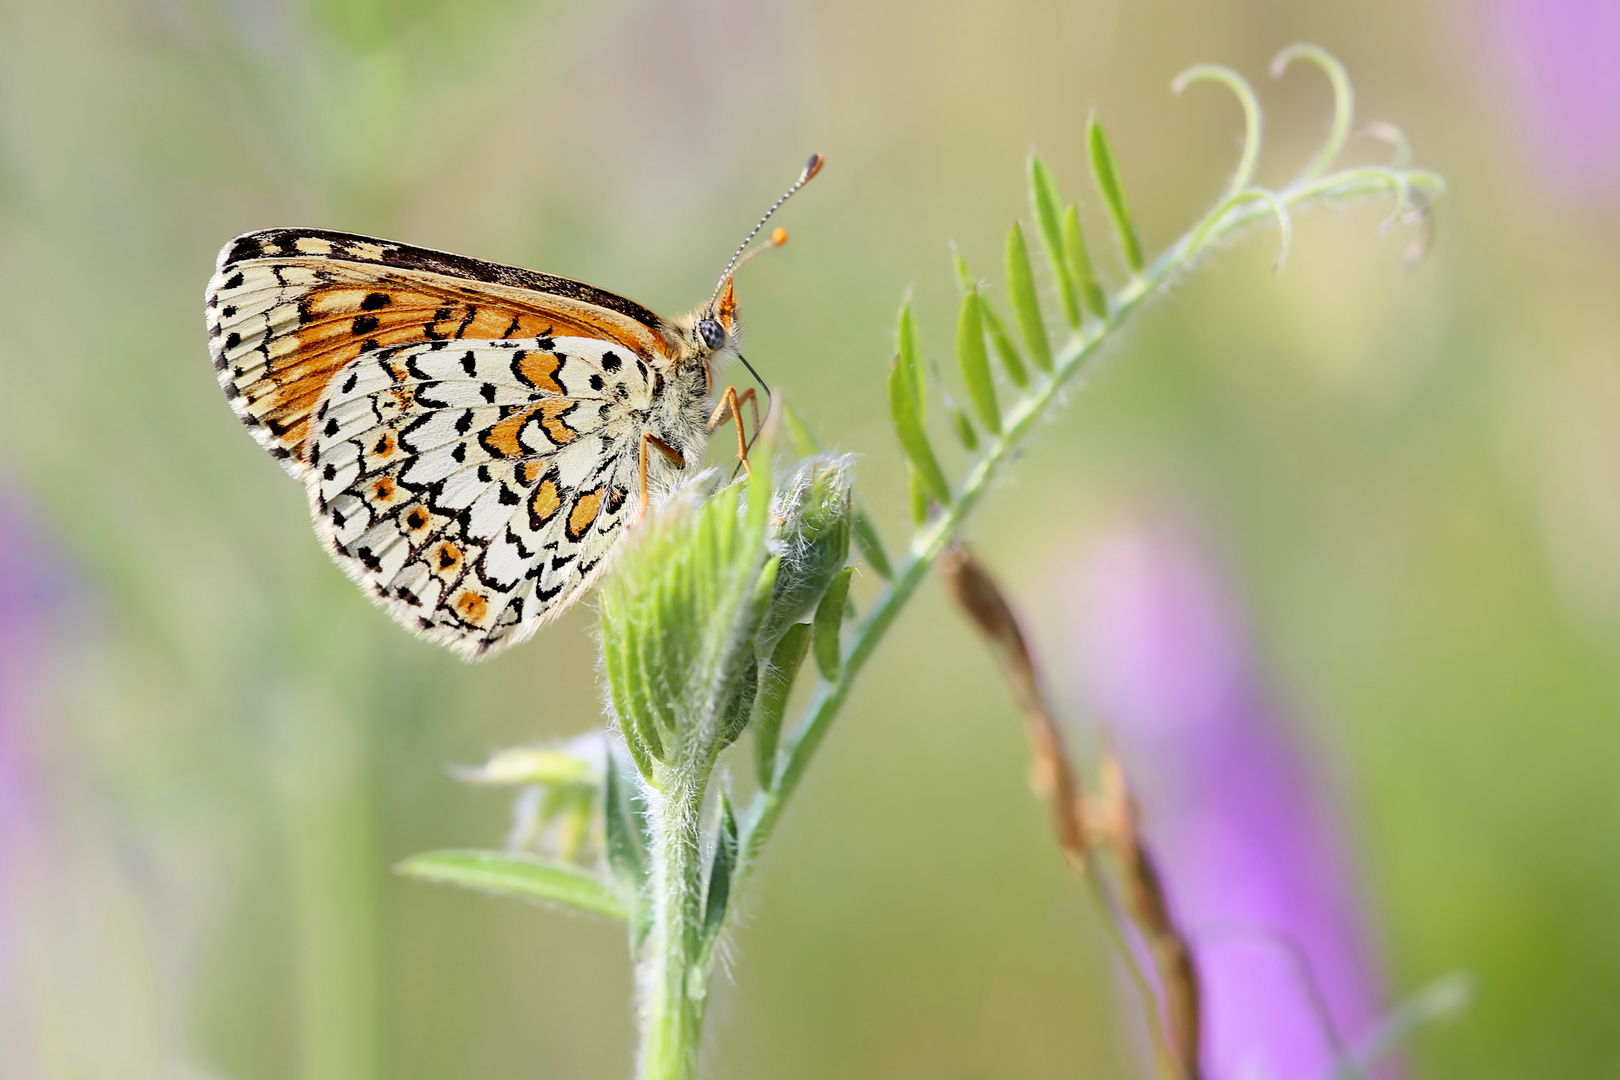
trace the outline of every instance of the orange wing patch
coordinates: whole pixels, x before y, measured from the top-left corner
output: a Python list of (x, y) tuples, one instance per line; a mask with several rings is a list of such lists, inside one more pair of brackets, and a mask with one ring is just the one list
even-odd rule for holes
[(532, 453), (520, 443), (519, 436), (523, 428), (540, 408), (541, 404), (537, 404), (520, 408), (495, 424), (479, 436), (480, 443), (491, 453), (503, 458), (520, 458)]
[(536, 490), (530, 503), (533, 527), (537, 529), (551, 520), (561, 506), (561, 498), (556, 482), (547, 478)]
[(580, 494), (576, 499), (568, 518), (566, 533), (569, 540), (578, 542), (595, 521), (603, 498), (603, 488), (597, 489)]
[(525, 351), (520, 353), (513, 363), (513, 371), (519, 380), (537, 389), (559, 394), (565, 393), (555, 377), (561, 363), (555, 354), (541, 351)]
[(570, 442), (579, 436), (580, 432), (569, 426), (566, 421), (567, 415), (578, 407), (576, 402), (571, 399), (548, 399), (540, 403), (541, 426), (550, 440), (559, 446)]

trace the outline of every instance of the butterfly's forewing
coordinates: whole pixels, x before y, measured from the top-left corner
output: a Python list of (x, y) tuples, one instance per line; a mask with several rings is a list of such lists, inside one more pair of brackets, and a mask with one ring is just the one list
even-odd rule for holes
[(667, 327), (654, 313), (617, 295), (571, 280), (362, 236), (316, 230), (277, 229), (243, 235), (225, 246), (207, 290), (207, 325), (216, 372), (233, 409), (255, 437), (295, 475), (302, 475), (308, 449), (309, 418), (335, 373), (364, 353), (388, 346), (438, 340), (500, 340), (568, 336), (604, 339), (646, 358), (660, 356), (668, 348)]
[(242, 237), (226, 246), (208, 292), (208, 324), (215, 367), (233, 408), (263, 445), (308, 486), (319, 535), (339, 564), (402, 624), (469, 657), (522, 640), (590, 587), (636, 506), (640, 429), (631, 414), (651, 407), (657, 376), (647, 361), (665, 356), (667, 330), (659, 317), (623, 298), (571, 281), (367, 238), (304, 230), (276, 230)]

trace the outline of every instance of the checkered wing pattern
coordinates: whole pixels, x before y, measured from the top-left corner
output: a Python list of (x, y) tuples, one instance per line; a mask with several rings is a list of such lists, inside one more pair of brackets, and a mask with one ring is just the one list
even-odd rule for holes
[(522, 640), (588, 590), (627, 523), (639, 510), (640, 433), (663, 382), (653, 365), (668, 348), (668, 330), (658, 317), (625, 299), (564, 279), (362, 237), (305, 230), (277, 230), (245, 236), (226, 246), (207, 293), (207, 322), (216, 372), (233, 409), (263, 446), (308, 487), (318, 534), (340, 566), (405, 626), (470, 658)]

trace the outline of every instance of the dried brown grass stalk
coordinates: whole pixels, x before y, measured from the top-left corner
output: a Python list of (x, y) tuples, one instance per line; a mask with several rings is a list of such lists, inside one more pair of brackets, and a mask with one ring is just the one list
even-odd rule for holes
[(1136, 811), (1119, 758), (1111, 751), (1105, 751), (1099, 764), (1100, 796), (1098, 805), (1087, 813), (1094, 832), (1115, 856), (1122, 884), (1124, 906), (1147, 945), (1157, 974), (1174, 1055), (1185, 1077), (1197, 1076), (1201, 1033), (1201, 990), (1197, 970), (1186, 938), (1171, 916), (1158, 869), (1137, 828)]
[[(1088, 882), (1112, 937), (1123, 954), (1141, 996), (1161, 1073), (1176, 1080), (1199, 1080), (1201, 998), (1198, 972), (1185, 937), (1171, 916), (1157, 868), (1137, 829), (1135, 808), (1120, 763), (1111, 751), (1101, 759), (1099, 797), (1087, 798), (1071, 763), (1057, 718), (1041, 688), (1032, 651), (1015, 613), (984, 565), (959, 542), (946, 549), (937, 563), (949, 594), (986, 639), (1023, 715), (1031, 753), (1030, 786), (1046, 802), (1056, 842), (1071, 870)], [(1158, 991), (1141, 972), (1128, 928), (1144, 944), (1153, 964)], [(1095, 856), (1102, 850), (1112, 856), (1119, 895), (1097, 870)]]
[(1085, 871), (1089, 844), (1079, 782), (1071, 766), (1062, 733), (1040, 687), (1032, 656), (1015, 615), (985, 568), (965, 546), (955, 543), (940, 556), (939, 569), (953, 598), (980, 630), (992, 650), (1024, 718), (1031, 751), (1030, 784), (1035, 793), (1047, 803), (1056, 842), (1072, 870), (1081, 875)]

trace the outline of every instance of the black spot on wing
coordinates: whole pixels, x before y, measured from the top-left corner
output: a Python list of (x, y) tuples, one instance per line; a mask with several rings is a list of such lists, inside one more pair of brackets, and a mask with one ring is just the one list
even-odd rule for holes
[[(223, 266), (242, 261), (261, 257), (265, 250), (261, 240), (262, 232), (237, 237), (231, 244), (223, 261)], [(227, 283), (226, 288), (234, 288), (240, 286)]]

